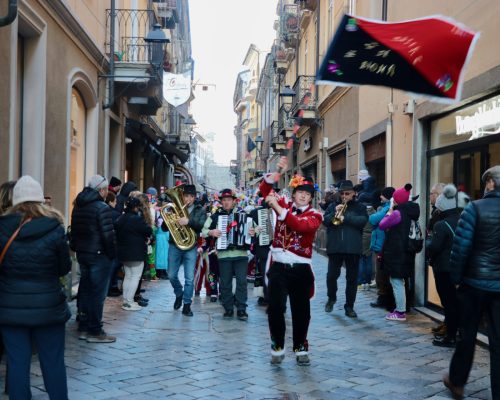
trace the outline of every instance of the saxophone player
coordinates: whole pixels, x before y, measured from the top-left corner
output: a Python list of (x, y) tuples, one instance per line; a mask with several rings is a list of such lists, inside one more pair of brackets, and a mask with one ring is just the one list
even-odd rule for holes
[(363, 205), (356, 201), (354, 188), (351, 180), (346, 180), (340, 183), (339, 190), (342, 202), (340, 204), (332, 203), (325, 212), (323, 223), (327, 228), (327, 252), (329, 259), (327, 277), (327, 291), (328, 299), (325, 305), (325, 312), (331, 312), (337, 299), (337, 280), (340, 274), (342, 264), (345, 263), (346, 273), (346, 301), (344, 307), (345, 315), (351, 318), (356, 318), (357, 314), (354, 310), (354, 304), (356, 296), (359, 264), (359, 259), (362, 252), (362, 235), (363, 229), (368, 220), (366, 209)]
[[(174, 242), (172, 232), (169, 239), (168, 270), (169, 278), (174, 291), (175, 297), (174, 308), (177, 311), (183, 303), (182, 314), (186, 316), (193, 316), (191, 305), (194, 289), (194, 273), (197, 254), (197, 241), (194, 241), (194, 245), (188, 249), (182, 249)], [(191, 228), (198, 237), (207, 218), (204, 208), (200, 204), (195, 204), (196, 190), (195, 185), (185, 184), (183, 188), (182, 200), (189, 216), (177, 219), (178, 226)], [(183, 287), (178, 277), (178, 273), (181, 265), (184, 265), (184, 273), (185, 281)], [(167, 226), (163, 222), (162, 228), (165, 232)]]

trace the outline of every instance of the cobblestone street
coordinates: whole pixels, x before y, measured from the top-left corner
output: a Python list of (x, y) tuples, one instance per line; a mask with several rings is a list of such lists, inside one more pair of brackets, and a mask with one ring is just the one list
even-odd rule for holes
[[(440, 380), (446, 371), (453, 350), (432, 347), (430, 329), (435, 323), (428, 318), (414, 311), (405, 323), (389, 322), (384, 319), (384, 311), (370, 307), (369, 302), (375, 300), (375, 290), (358, 292), (356, 308), (359, 318), (352, 320), (343, 315), (344, 277), (340, 278), (339, 300), (331, 314), (324, 314), (326, 258), (316, 254), (314, 260), (318, 294), (312, 302), (312, 320), (309, 337), (312, 363), (309, 367), (297, 366), (291, 348), (291, 316), (287, 315), (287, 354), (282, 366), (270, 366), (270, 346), (265, 309), (257, 306), (249, 284), (249, 321), (222, 320), (222, 306), (206, 301), (205, 296), (195, 297), (193, 305), (194, 317), (189, 319), (173, 309), (174, 294), (169, 281), (146, 283), (145, 297), (150, 298), (150, 306), (138, 312), (128, 312), (120, 309), (120, 298), (107, 298), (105, 310), (105, 331), (119, 338), (112, 344), (91, 344), (78, 340), (74, 316), (67, 326), (66, 358), (70, 399), (74, 400), (95, 399), (244, 399), (248, 400), (279, 399), (450, 399)], [(485, 349), (477, 347), (475, 362), (466, 392), (469, 399), (490, 399), (489, 356)], [(34, 399), (46, 399), (38, 361), (35, 356), (32, 366), (32, 380)]]

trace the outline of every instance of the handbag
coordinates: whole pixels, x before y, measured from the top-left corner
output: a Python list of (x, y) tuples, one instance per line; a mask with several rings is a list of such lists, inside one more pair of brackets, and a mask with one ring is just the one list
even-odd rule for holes
[(408, 250), (412, 253), (418, 253), (422, 251), (423, 247), (423, 241), (424, 243), (422, 231), (418, 222), (419, 221), (411, 220), (409, 233), (408, 240)]
[(24, 222), (21, 223), (17, 229), (16, 229), (8, 240), (2, 251), (0, 255), (0, 265), (1, 265), (8, 249), (19, 233), (22, 227), (27, 223), (31, 221), (31, 218), (27, 218)]

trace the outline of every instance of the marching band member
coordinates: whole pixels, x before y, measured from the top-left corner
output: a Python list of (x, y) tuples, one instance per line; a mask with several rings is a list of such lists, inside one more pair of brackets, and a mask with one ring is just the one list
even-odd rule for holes
[[(315, 234), (322, 222), (322, 215), (311, 206), (315, 189), (312, 179), (295, 176), (292, 180), (290, 185), (293, 189), (293, 202), (287, 202), (282, 198), (278, 198), (272, 191), (272, 184), (279, 179), (280, 172), (266, 175), (260, 186), (260, 191), (266, 202), (277, 213), (277, 219), (274, 236), (271, 248), (271, 265), (267, 273), (269, 297), (268, 320), (271, 337), (271, 364), (280, 364), (284, 358), (285, 352), (284, 344), (286, 327), (284, 314), (286, 303), (286, 293), (290, 296), (293, 330), (293, 347), (298, 365), (309, 365), (307, 334), (310, 320), (310, 299), (314, 293), (314, 275), (311, 267), (312, 247)], [(287, 167), (287, 157), (282, 157), (278, 164), (278, 171), (285, 171)]]
[[(223, 318), (232, 318), (234, 315), (234, 306), (236, 306), (238, 319), (244, 321), (248, 320), (248, 315), (246, 311), (247, 303), (247, 267), (248, 259), (246, 246), (238, 246), (233, 243), (227, 243), (227, 247), (217, 249), (218, 256), (220, 279), (220, 289), (224, 311)], [(222, 204), (222, 208), (217, 209), (207, 220), (202, 231), (203, 237), (210, 237), (223, 240), (236, 232), (238, 225), (235, 216), (239, 214), (236, 205), (236, 197), (231, 189), (225, 189), (220, 192), (219, 198)], [(219, 221), (221, 216), (228, 216), (227, 221), (227, 226), (224, 233), (220, 228)], [(232, 285), (233, 276), (236, 276), (236, 291), (233, 296)]]

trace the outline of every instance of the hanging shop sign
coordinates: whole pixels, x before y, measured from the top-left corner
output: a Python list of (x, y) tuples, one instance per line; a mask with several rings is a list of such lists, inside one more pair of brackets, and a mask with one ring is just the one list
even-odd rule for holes
[(478, 105), (474, 114), (466, 116), (455, 116), (456, 128), (456, 135), (471, 135), (470, 140), (481, 138), (486, 136), (500, 133), (500, 98), (497, 98), (486, 101)]
[(191, 71), (188, 71), (182, 74), (174, 74), (166, 72), (163, 73), (163, 94), (166, 101), (173, 106), (176, 107), (188, 101), (191, 95)]

